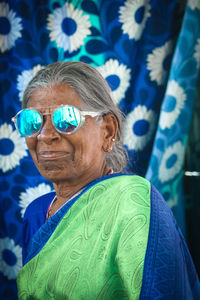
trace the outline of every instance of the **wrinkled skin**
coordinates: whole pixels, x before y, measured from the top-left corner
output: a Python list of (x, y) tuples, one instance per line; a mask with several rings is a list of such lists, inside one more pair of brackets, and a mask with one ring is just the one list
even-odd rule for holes
[[(49, 180), (53, 183), (56, 192), (57, 198), (56, 204), (54, 208), (55, 211), (72, 195), (89, 182), (104, 175), (108, 172), (109, 168), (106, 162), (105, 156), (105, 152), (113, 143), (112, 138), (116, 137), (118, 127), (116, 119), (111, 113), (103, 117), (103, 121), (101, 125), (91, 116), (86, 116), (86, 119), (82, 127), (76, 132), (70, 135), (58, 133), (52, 124), (50, 115), (44, 116), (44, 124), (38, 136), (30, 138), (26, 138), (26, 142), (34, 162), (42, 176)], [(78, 94), (71, 87), (66, 84), (57, 84), (50, 88), (39, 88), (33, 91), (28, 103), (28, 107), (37, 108), (39, 111), (48, 113), (54, 110), (50, 107), (55, 107), (64, 104), (72, 105), (83, 110), (84, 106)]]

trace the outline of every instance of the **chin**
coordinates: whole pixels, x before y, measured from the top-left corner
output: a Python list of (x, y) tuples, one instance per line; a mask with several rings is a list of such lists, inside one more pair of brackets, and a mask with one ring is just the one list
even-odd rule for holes
[(58, 166), (53, 167), (48, 165), (49, 166), (42, 166), (41, 168), (41, 165), (38, 169), (41, 175), (48, 180), (53, 181), (57, 180), (57, 178), (59, 178), (63, 176), (63, 168), (64, 170), (63, 166), (62, 168)]
[(67, 170), (67, 168), (64, 168), (64, 166), (61, 168), (60, 169), (57, 165), (57, 168), (40, 168), (39, 171), (42, 176), (46, 179), (52, 182), (59, 182), (63, 181), (70, 180), (73, 178), (73, 174), (72, 170)]

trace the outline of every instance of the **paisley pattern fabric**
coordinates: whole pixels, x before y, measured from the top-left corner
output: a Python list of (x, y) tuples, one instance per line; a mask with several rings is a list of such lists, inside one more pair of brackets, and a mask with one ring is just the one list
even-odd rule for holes
[(23, 0), (0, 0), (0, 94), (1, 98), (0, 121), (0, 171), (1, 175), (0, 186), (1, 197), (0, 236), (0, 299), (16, 299), (16, 276), (22, 266), (21, 241), (22, 221), (25, 210), (29, 203), (52, 190), (52, 185), (39, 175), (31, 159), (24, 141), (14, 129), (11, 119), (21, 108), (22, 94), (31, 77), (44, 65), (63, 60), (78, 60), (86, 62), (96, 67), (106, 79), (110, 86), (116, 103), (126, 116), (124, 127), (124, 144), (130, 156), (129, 171), (133, 171), (150, 179), (162, 193), (165, 199), (172, 208), (176, 218), (183, 229), (185, 225), (182, 186), (182, 177), (184, 156), (192, 110), (198, 72), (200, 65), (200, 0), (188, 0), (185, 8), (180, 0), (163, 1), (155, 0), (55, 0), (37, 0), (33, 1)]
[[(92, 182), (76, 197), (72, 199), (72, 203), (67, 203), (45, 223), (42, 210), (34, 208), (43, 206), (44, 198), (49, 198), (48, 203), (52, 200), (53, 193), (42, 196), (31, 203), (26, 212), (25, 219), (25, 228), (29, 224), (26, 234), (29, 238), (28, 255), (25, 260), (25, 265), (19, 273), (17, 278), (19, 294), (19, 300), (32, 299), (123, 299), (180, 299), (191, 300), (200, 298), (200, 285), (196, 272), (186, 245), (170, 209), (165, 202), (158, 191), (147, 180), (135, 175), (116, 174), (100, 178)], [(36, 230), (33, 218), (33, 214), (36, 219), (43, 219), (43, 224)], [(32, 233), (33, 226), (36, 233)], [(46, 204), (45, 213), (48, 206)]]
[[(142, 281), (142, 273), (148, 237), (150, 218), (150, 182), (138, 176), (120, 175), (115, 174), (101, 178), (90, 184), (78, 198), (69, 210), (68, 203), (61, 209), (66, 211), (63, 215), (61, 221), (57, 221), (58, 225), (55, 230), (50, 228), (48, 223), (57, 218), (57, 213), (45, 223), (41, 227), (33, 236), (34, 240), (38, 239), (38, 245), (30, 244), (34, 250), (38, 248), (38, 253), (23, 267), (18, 276), (18, 280), (19, 299), (46, 299), (50, 297), (54, 299), (118, 299), (122, 298), (138, 299)], [(47, 242), (44, 237), (50, 230), (51, 235)], [(27, 217), (31, 224), (31, 206)]]

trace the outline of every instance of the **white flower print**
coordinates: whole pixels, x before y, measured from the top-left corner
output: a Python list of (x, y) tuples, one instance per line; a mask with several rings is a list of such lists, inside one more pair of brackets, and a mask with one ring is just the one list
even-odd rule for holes
[(20, 198), (19, 205), (22, 209), (21, 212), (22, 218), (23, 218), (25, 211), (27, 207), (32, 201), (41, 196), (52, 191), (51, 186), (45, 183), (42, 183), (35, 187), (31, 187), (27, 189), (26, 190), (26, 191), (21, 193), (19, 197)]
[(109, 59), (105, 64), (105, 65), (98, 67), (97, 69), (101, 74), (107, 81), (112, 91), (112, 95), (116, 104), (117, 104), (124, 98), (126, 90), (128, 89), (130, 82), (130, 73), (131, 71), (127, 66), (123, 64), (119, 64), (118, 60)]
[(135, 0), (127, 0), (124, 5), (120, 7), (119, 12), (119, 20), (123, 25), (122, 24), (122, 29), (124, 34), (128, 34), (130, 39), (132, 39), (139, 40), (141, 36), (147, 20), (150, 16), (150, 11), (151, 7), (149, 3), (149, 1)]
[(150, 70), (150, 77), (152, 81), (156, 81), (158, 85), (161, 85), (165, 83), (167, 76), (167, 70), (164, 65), (165, 61), (172, 50), (172, 45), (171, 41), (167, 41), (162, 47), (155, 48), (152, 53), (148, 55), (147, 60), (147, 69)]
[(161, 161), (160, 168), (159, 166), (159, 171), (158, 175), (159, 179), (162, 183), (165, 182), (166, 182), (172, 179), (180, 172), (183, 165), (184, 157), (184, 149), (185, 149), (183, 145), (180, 141), (177, 141), (166, 149)]
[(7, 237), (3, 238), (0, 238), (0, 271), (10, 280), (16, 279), (17, 275), (20, 270), (22, 266), (22, 250), (20, 246), (16, 245), (15, 246), (14, 240), (11, 239)]
[(156, 115), (154, 111), (150, 109), (149, 111), (146, 106), (139, 105), (137, 106), (136, 106), (134, 110), (128, 114), (125, 121), (123, 134), (124, 136), (124, 144), (127, 145), (130, 150), (140, 151), (144, 149), (144, 148), (151, 139), (155, 129), (156, 123)]
[(48, 16), (48, 21), (47, 28), (50, 32), (50, 39), (52, 42), (56, 42), (57, 46), (62, 48), (70, 53), (80, 48), (84, 44), (84, 40), (91, 32), (89, 28), (91, 27), (91, 23), (89, 21), (89, 15), (83, 15), (83, 11), (79, 10), (80, 9), (75, 9), (72, 3), (66, 3), (60, 8), (55, 9), (53, 13)]
[(169, 128), (174, 124), (181, 112), (181, 110), (184, 106), (186, 99), (186, 94), (185, 94), (183, 89), (176, 81), (172, 80), (168, 83), (166, 94), (161, 109), (161, 111), (159, 123), (161, 129), (163, 130), (167, 128)]
[(19, 76), (18, 74), (17, 81), (17, 88), (19, 91), (19, 95), (20, 101), (22, 101), (23, 95), (24, 92), (27, 86), (30, 81), (42, 67), (41, 65), (37, 65), (32, 68), (33, 69), (28, 70), (24, 70)]
[(192, 10), (196, 9), (200, 9), (200, 1), (198, 0), (188, 0), (188, 5)]
[(21, 24), (22, 20), (20, 17), (16, 17), (16, 13), (12, 10), (11, 10), (6, 2), (2, 2), (1, 4), (0, 2), (0, 50), (3, 54), (6, 51), (11, 49), (15, 44), (16, 40), (22, 36), (21, 34), (22, 26)]
[(23, 139), (15, 129), (14, 131), (12, 127), (10, 124), (4, 123), (0, 128), (0, 169), (4, 172), (11, 170), (20, 164), (20, 159), (28, 155), (27, 152), (27, 148), (24, 137)]
[(197, 42), (195, 46), (195, 51), (194, 56), (197, 62), (197, 66), (199, 69), (200, 65), (200, 37), (199, 39), (198, 37)]

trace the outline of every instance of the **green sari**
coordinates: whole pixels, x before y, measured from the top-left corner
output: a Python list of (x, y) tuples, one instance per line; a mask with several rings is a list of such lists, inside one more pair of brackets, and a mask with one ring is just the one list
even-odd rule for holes
[[(17, 278), (18, 290), (18, 296), (20, 300), (31, 299), (38, 299), (42, 300), (51, 299), (83, 299), (87, 300), (100, 299), (139, 299), (141, 289), (145, 257), (148, 239), (150, 219), (150, 193), (151, 187), (148, 181), (138, 176), (122, 175), (106, 176), (96, 181), (82, 192), (70, 209), (66, 209), (66, 212), (56, 227), (51, 233), (50, 237), (37, 254), (24, 265)], [(44, 225), (49, 229), (47, 221)]]

